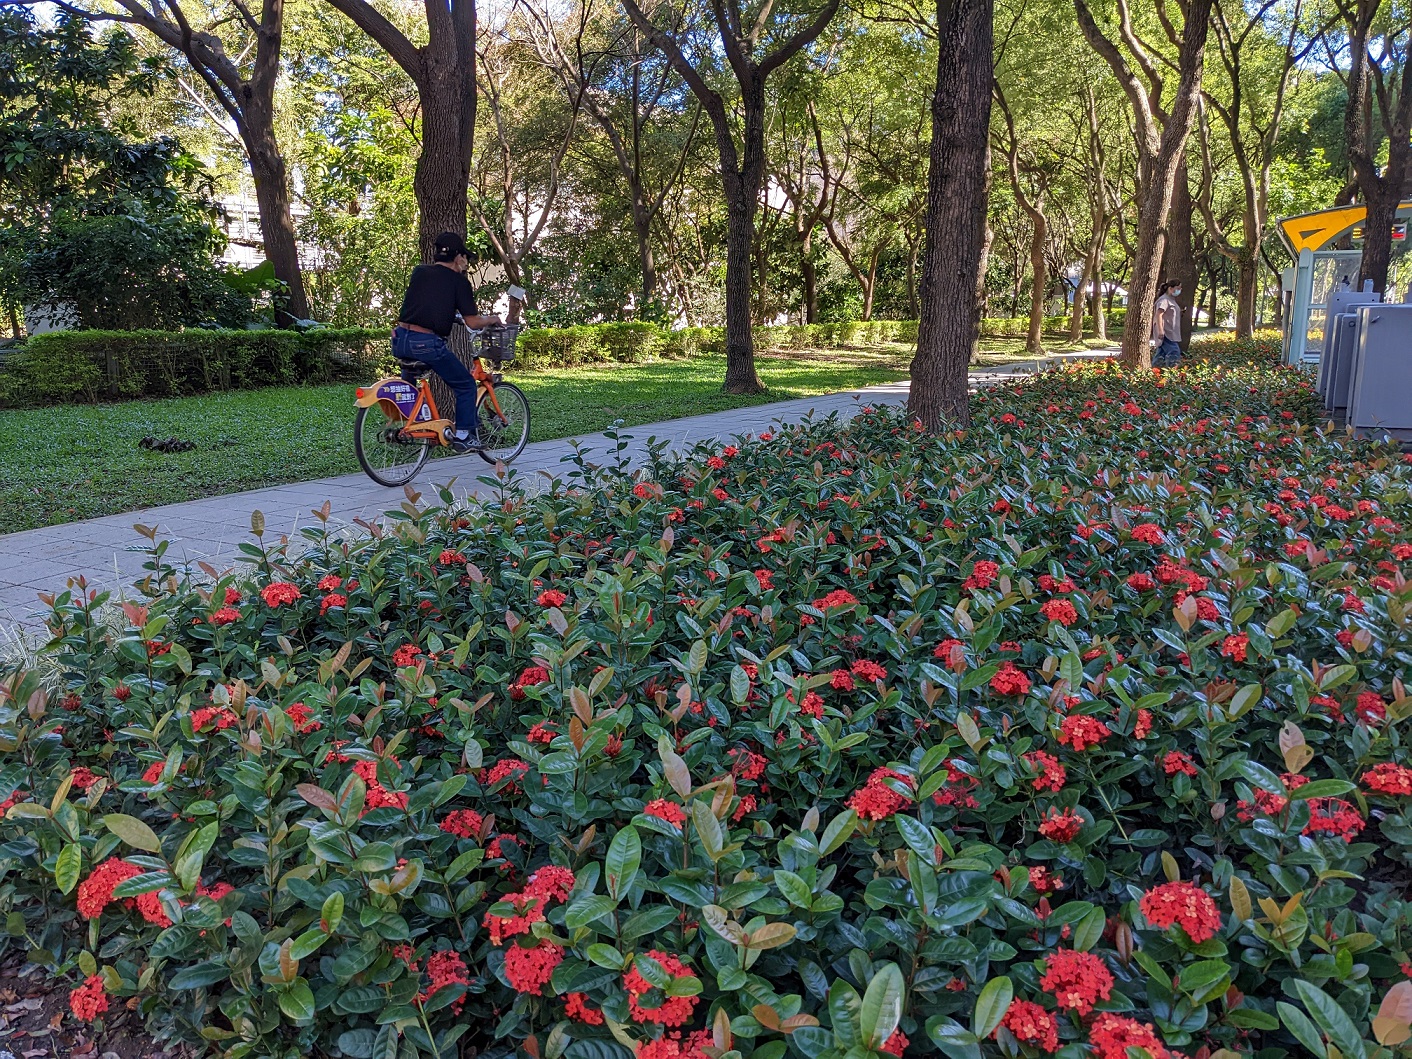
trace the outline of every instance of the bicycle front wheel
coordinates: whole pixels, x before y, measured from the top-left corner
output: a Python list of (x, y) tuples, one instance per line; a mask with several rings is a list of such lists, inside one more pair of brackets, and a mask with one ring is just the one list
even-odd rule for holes
[(400, 416), (389, 415), (384, 404), (380, 403), (359, 408), (355, 424), (355, 450), (361, 466), (373, 481), (388, 487), (404, 486), (415, 477), (429, 457), (429, 443), (426, 439), (409, 437), (405, 434), (406, 420)]
[(509, 383), (497, 383), (493, 389), (499, 408), (498, 414), (489, 399), (489, 391), (482, 389), (478, 405), (479, 436), (485, 446), (479, 453), (483, 459), (492, 464), (499, 462), (509, 463), (521, 453), (528, 441), (530, 430), (530, 411), (527, 396), (516, 386)]

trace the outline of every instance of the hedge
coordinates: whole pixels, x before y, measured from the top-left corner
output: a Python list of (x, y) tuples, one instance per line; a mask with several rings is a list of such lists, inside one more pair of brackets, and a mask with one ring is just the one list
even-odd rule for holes
[[(318, 329), (302, 332), (277, 330), (73, 331), (38, 335), (0, 362), (0, 407), (96, 402), (100, 400), (179, 396), (265, 386), (366, 380), (382, 371), (392, 371), (385, 329)], [(647, 322), (616, 322), (560, 328), (528, 328), (519, 335), (517, 366), (524, 368), (568, 368), (605, 363), (636, 363), (656, 358), (681, 359), (725, 351), (724, 328), (706, 327), (667, 330)], [(915, 344), (918, 321), (871, 320), (755, 328), (756, 347), (765, 352), (806, 349), (868, 348), (890, 343)], [(993, 318), (983, 321), (982, 334), (991, 337), (1026, 334), (1025, 318)], [(1062, 331), (1068, 323), (1056, 317), (1047, 321), (1047, 330)], [(1120, 310), (1108, 317), (1115, 333), (1121, 326)]]
[(376, 373), (387, 356), (387, 332), (375, 329), (322, 329), (301, 332), (281, 330), (87, 331), (56, 332), (35, 336), (19, 351), (6, 358), (0, 376), (0, 406), (29, 406), (50, 403), (92, 403), (101, 399), (182, 396), (207, 392), (264, 386), (363, 380)]

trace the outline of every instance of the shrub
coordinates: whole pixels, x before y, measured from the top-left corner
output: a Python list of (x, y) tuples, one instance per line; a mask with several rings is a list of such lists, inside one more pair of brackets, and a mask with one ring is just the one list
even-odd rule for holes
[(651, 359), (661, 341), (661, 331), (655, 324), (643, 322), (619, 322), (599, 325), (599, 340), (608, 351), (612, 360), (625, 363), (634, 363)]
[(177, 396), (261, 386), (363, 380), (389, 367), (386, 332), (363, 329), (317, 329), (303, 332), (281, 330), (102, 331), (55, 332), (36, 336), (6, 359), (0, 379), (0, 402), (10, 405), (35, 405), (73, 401), (92, 402), (110, 397)]
[(1272, 367), (1281, 364), (1283, 342), (1281, 332), (1274, 330), (1263, 330), (1255, 333), (1251, 339), (1238, 339), (1230, 332), (1200, 335), (1193, 338), (1191, 345), (1191, 355), (1206, 361), (1234, 366), (1251, 364)]
[(30, 956), (75, 985), (74, 1010), (92, 1019), (111, 1003), (135, 1006), (153, 1029), (241, 1056), (447, 1054), (459, 1047), (585, 1059), (703, 1055), (707, 1045), (760, 1059), (896, 1054), (1126, 1056), (1125, 1041), (1158, 1056), (1206, 1048), (1375, 1055), (1367, 1023), (1394, 985), (1379, 1039), (1405, 1034), (1412, 834), (1405, 670), (1412, 467), (1391, 451), (1318, 434), (1310, 382), (1298, 371), (1203, 366), (1130, 376), (1110, 365), (1085, 365), (975, 397), (971, 430), (924, 438), (887, 411), (807, 424), (675, 461), (656, 453), (636, 479), (578, 464), (568, 488), (528, 496), (507, 485), (492, 506), (465, 511), (408, 500), (385, 533), (356, 540), (310, 528), (296, 557), (285, 544), (252, 548), (250, 576), (181, 585), (154, 543), (148, 597), (108, 632), (83, 586), (56, 599), (45, 665), (63, 675), (52, 695), (29, 673), (12, 673), (0, 698), (0, 911)]

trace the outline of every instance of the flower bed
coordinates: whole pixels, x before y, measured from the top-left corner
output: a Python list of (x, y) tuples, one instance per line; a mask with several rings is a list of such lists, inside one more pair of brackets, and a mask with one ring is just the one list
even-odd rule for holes
[[(1136, 377), (1090, 365), (976, 397), (976, 426), (964, 436), (926, 438), (889, 413), (808, 425), (652, 467), (638, 482), (580, 471), (568, 488), (528, 499), (510, 488), (481, 513), (408, 503), (376, 537), (345, 545), (311, 530), (303, 558), (250, 546), (253, 577), (165, 591), (106, 632), (83, 593), (57, 599), (49, 659), (65, 680), (49, 695), (33, 673), (11, 675), (0, 699), (0, 903), (12, 940), (69, 981), (78, 1018), (135, 1004), (157, 1034), (204, 1040), (229, 1056), (445, 1056), (466, 1048), (552, 1059), (918, 1055), (1213, 1055), (1220, 1050), (1365, 1058), (1406, 1047), (1412, 972), (1407, 664), (1410, 465), (1394, 451), (1351, 447), (1313, 431), (1317, 403), (1303, 374), (1205, 365)], [(154, 584), (165, 583), (165, 551), (153, 545)]]

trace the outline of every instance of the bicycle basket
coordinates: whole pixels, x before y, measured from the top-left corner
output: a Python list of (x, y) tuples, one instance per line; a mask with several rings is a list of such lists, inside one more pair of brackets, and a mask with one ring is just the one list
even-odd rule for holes
[(518, 335), (522, 329), (519, 325), (505, 325), (498, 327), (490, 327), (483, 330), (481, 334), (483, 356), (495, 362), (500, 363), (513, 360), (515, 356), (515, 346)]

